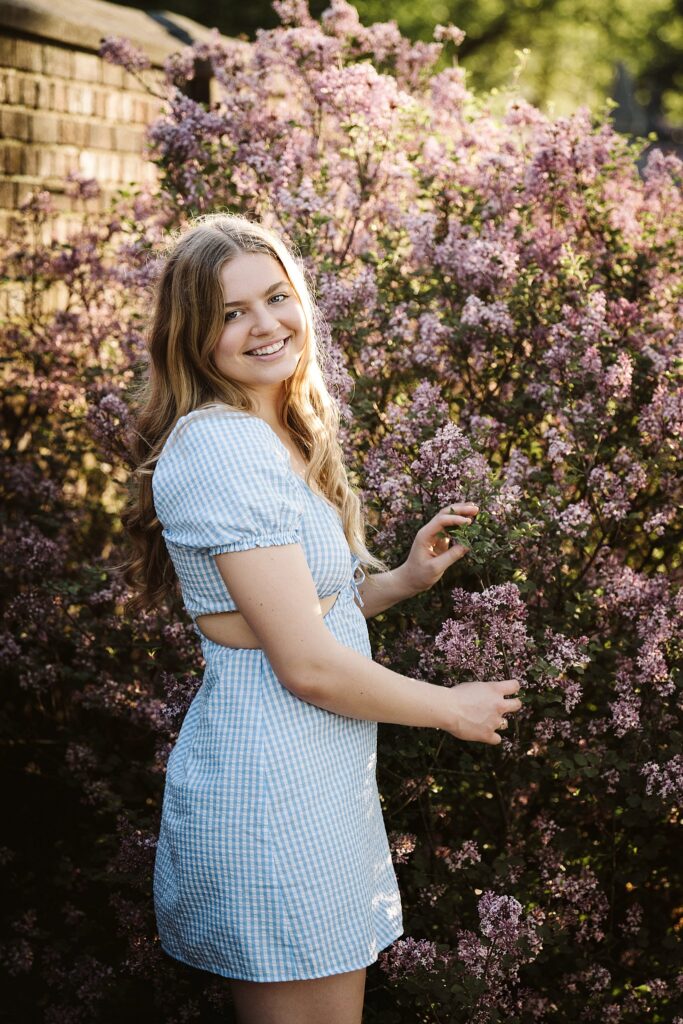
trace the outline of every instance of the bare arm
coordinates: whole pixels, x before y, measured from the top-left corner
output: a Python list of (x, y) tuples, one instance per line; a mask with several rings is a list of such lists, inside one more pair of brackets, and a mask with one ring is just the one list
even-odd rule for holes
[(444, 729), (460, 739), (497, 744), (501, 738), (495, 730), (502, 727), (502, 715), (521, 709), (521, 701), (515, 696), (520, 688), (518, 680), (477, 681), (446, 687), (407, 677), (388, 669), (354, 650), (338, 643), (328, 632), (329, 641), (320, 649), (323, 656), (318, 664), (311, 662), (300, 670), (293, 684), (299, 687), (301, 699), (337, 714), (380, 722)]
[(217, 566), (247, 623), (259, 639), (280, 682), (302, 700), (338, 714), (373, 721), (444, 729), (463, 739), (496, 744), (502, 740), (498, 733), (504, 713), (519, 710), (521, 703), (517, 698), (504, 699), (517, 692), (520, 684), (515, 680), (469, 682), (450, 689), (399, 674), (337, 641), (324, 622), (315, 585), (300, 544), (289, 544), (217, 554)]
[(361, 719), (405, 725), (446, 729), (455, 724), (452, 703), (452, 695), (447, 688), (408, 677), (391, 670), (358, 652), (337, 642), (329, 633), (328, 640), (320, 650), (321, 659), (302, 668), (293, 682), (301, 689), (302, 699), (338, 714)]
[(400, 602), (416, 595), (419, 591), (412, 588), (405, 578), (402, 571), (403, 566), (384, 572), (372, 574), (366, 574), (365, 579), (357, 588), (364, 603), (360, 609), (367, 620)]

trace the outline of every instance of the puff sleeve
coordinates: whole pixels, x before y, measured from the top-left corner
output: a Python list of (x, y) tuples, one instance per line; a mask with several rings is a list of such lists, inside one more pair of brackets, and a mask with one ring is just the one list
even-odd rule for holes
[(152, 480), (155, 511), (162, 525), (166, 543), (203, 550), (211, 555), (231, 551), (299, 542), (304, 500), (298, 480), (290, 465), (288, 452), (267, 423), (254, 415), (210, 408), (192, 413), (180, 419), (168, 439), (155, 468)]

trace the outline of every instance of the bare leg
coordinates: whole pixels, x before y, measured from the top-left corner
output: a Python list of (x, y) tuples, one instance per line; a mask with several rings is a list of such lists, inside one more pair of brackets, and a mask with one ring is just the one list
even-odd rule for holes
[(238, 1024), (362, 1024), (366, 971), (365, 967), (358, 970), (310, 980), (277, 982), (255, 982), (230, 979), (231, 991)]

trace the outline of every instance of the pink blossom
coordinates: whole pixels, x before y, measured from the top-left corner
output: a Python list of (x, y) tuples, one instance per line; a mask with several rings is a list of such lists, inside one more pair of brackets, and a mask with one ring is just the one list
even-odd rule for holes
[(401, 833), (393, 831), (388, 835), (393, 862), (399, 864), (408, 862), (410, 855), (414, 850), (416, 845), (417, 836), (411, 833)]
[(185, 83), (194, 79), (197, 58), (195, 49), (190, 46), (186, 46), (180, 51), (172, 54), (167, 57), (164, 62), (164, 71), (168, 80), (181, 87)]
[(466, 840), (457, 850), (453, 850), (445, 846), (440, 846), (435, 849), (435, 855), (444, 861), (449, 871), (456, 872), (464, 867), (468, 864), (473, 864), (481, 862), (481, 856), (477, 842), (473, 840)]
[(683, 390), (670, 388), (666, 381), (660, 381), (649, 404), (641, 408), (638, 423), (638, 429), (646, 445), (655, 445), (668, 447), (674, 455), (683, 451), (681, 439), (683, 435)]
[(357, 10), (345, 0), (330, 0), (329, 5), (321, 14), (320, 23), (325, 31), (342, 37), (346, 36), (361, 35), (363, 28)]
[(445, 883), (435, 883), (424, 887), (419, 890), (418, 897), (419, 902), (428, 906), (433, 907), (437, 905), (449, 888)]
[(519, 256), (511, 247), (507, 239), (493, 228), (485, 224), (478, 238), (469, 229), (465, 228), (455, 219), (450, 218), (447, 237), (435, 247), (435, 257), (438, 265), (442, 270), (453, 273), (464, 288), (490, 291), (496, 291), (509, 283), (516, 272)]
[(432, 212), (425, 212), (409, 211), (404, 217), (404, 228), (409, 234), (412, 245), (412, 260), (417, 266), (427, 263), (432, 257), (434, 246), (434, 232), (437, 220), (436, 215)]
[(516, 587), (512, 583), (492, 587), (482, 593), (470, 593), (456, 587), (452, 592), (454, 619), (446, 619), (434, 640), (436, 650), (443, 652), (447, 666), (459, 676), (463, 674), (471, 678), (510, 678), (524, 674), (530, 642), (526, 630), (526, 610)]
[(679, 804), (683, 799), (683, 755), (677, 754), (661, 765), (653, 761), (649, 761), (640, 766), (639, 771), (646, 779), (646, 791), (648, 795), (656, 794), (664, 800)]
[(498, 301), (488, 304), (473, 295), (469, 295), (465, 303), (461, 315), (461, 322), (469, 326), (484, 326), (503, 333), (512, 333), (514, 326), (512, 320), (505, 303)]
[(461, 45), (465, 38), (466, 34), (463, 30), (452, 24), (445, 25), (437, 24), (434, 29), (434, 39), (438, 42), (451, 42), (456, 47)]
[(464, 104), (471, 99), (471, 94), (466, 85), (466, 75), (464, 69), (457, 67), (445, 69), (430, 79), (430, 95), (439, 119), (460, 115)]
[(100, 46), (99, 55), (108, 62), (121, 66), (131, 73), (135, 73), (150, 67), (152, 63), (143, 51), (136, 47), (127, 38), (112, 36), (106, 36)]
[(307, 0), (273, 0), (272, 5), (282, 23), (286, 25), (304, 25), (311, 26), (315, 24), (310, 15)]
[(72, 171), (66, 176), (67, 188), (67, 192), (72, 198), (85, 200), (97, 198), (101, 195), (102, 190), (100, 184), (96, 179), (88, 177), (76, 171)]
[(399, 939), (393, 943), (389, 950), (379, 955), (379, 965), (390, 981), (395, 981), (402, 977), (412, 974), (421, 969), (431, 973), (436, 972), (439, 961), (444, 962), (445, 957), (437, 951), (436, 944), (426, 939), (417, 940), (409, 936), (404, 939)]
[(631, 936), (636, 936), (641, 929), (643, 920), (644, 910), (642, 906), (639, 902), (635, 902), (626, 910), (625, 919), (621, 926), (621, 930), (624, 935)]
[(575, 939), (578, 943), (599, 942), (604, 938), (604, 926), (609, 908), (609, 904), (606, 896), (599, 886), (597, 877), (591, 868), (583, 867), (578, 875), (568, 875), (561, 873), (547, 879), (547, 883), (551, 897), (556, 901), (557, 908), (556, 913), (564, 927), (571, 928)]
[(605, 375), (605, 386), (607, 391), (612, 394), (615, 398), (624, 399), (630, 394), (633, 376), (633, 361), (627, 352), (619, 352), (615, 363), (608, 368)]
[(360, 120), (369, 129), (380, 132), (389, 132), (395, 123), (400, 109), (411, 102), (410, 97), (398, 88), (394, 79), (378, 73), (372, 65), (364, 63), (340, 68), (331, 67), (323, 72), (312, 73), (310, 82), (313, 93), (323, 109), (328, 109), (337, 113), (344, 119), (356, 123)]

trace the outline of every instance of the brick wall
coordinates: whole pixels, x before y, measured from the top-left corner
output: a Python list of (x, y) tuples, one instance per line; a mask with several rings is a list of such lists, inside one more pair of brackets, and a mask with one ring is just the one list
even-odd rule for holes
[(67, 237), (70, 223), (82, 216), (82, 204), (75, 204), (64, 191), (64, 177), (72, 170), (97, 179), (104, 191), (100, 199), (87, 203), (92, 212), (105, 210), (115, 189), (134, 183), (154, 182), (157, 169), (143, 154), (145, 129), (160, 111), (161, 102), (148, 94), (135, 76), (101, 59), (97, 53), (103, 35), (124, 35), (146, 52), (154, 64), (142, 77), (157, 87), (161, 79), (160, 69), (165, 57), (193, 40), (205, 38), (210, 30), (178, 15), (165, 15), (163, 25), (141, 11), (95, 0), (20, 0), (0, 3), (0, 228), (4, 232), (11, 214), (29, 192), (38, 188), (51, 191), (58, 213), (51, 226), (61, 238)]
[(103, 188), (102, 209), (115, 188), (130, 182), (149, 182), (155, 179), (155, 167), (142, 156), (146, 125), (159, 113), (160, 103), (145, 92), (141, 84), (123, 69), (107, 63), (95, 55), (36, 40), (5, 37), (0, 39), (0, 130), (3, 179), (0, 183), (0, 229), (4, 229), (8, 212), (16, 208), (28, 192), (38, 187), (52, 191), (57, 208), (68, 214), (71, 205), (63, 190), (65, 176), (73, 170), (98, 179)]

